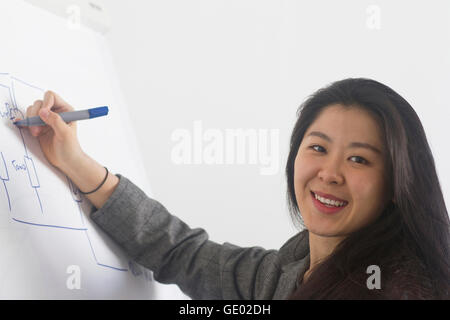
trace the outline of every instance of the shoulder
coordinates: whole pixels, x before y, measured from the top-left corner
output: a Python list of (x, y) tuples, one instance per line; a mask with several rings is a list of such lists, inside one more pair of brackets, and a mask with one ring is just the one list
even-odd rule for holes
[(285, 264), (302, 259), (309, 254), (309, 241), (308, 234), (307, 230), (303, 230), (292, 237), (279, 249), (278, 254), (281, 264)]

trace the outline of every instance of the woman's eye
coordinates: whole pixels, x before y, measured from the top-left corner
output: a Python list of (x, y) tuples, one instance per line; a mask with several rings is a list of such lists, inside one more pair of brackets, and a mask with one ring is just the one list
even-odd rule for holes
[(361, 164), (367, 164), (368, 162), (368, 161), (361, 157), (357, 156), (353, 156), (349, 158), (353, 158), (360, 159), (359, 161), (354, 161)]
[[(326, 150), (324, 148), (319, 145), (313, 145), (308, 148), (310, 148), (316, 151), (320, 152), (322, 151), (318, 150), (318, 148), (320, 148), (324, 150)], [(317, 150), (316, 148), (317, 147)]]
[[(355, 159), (357, 160), (352, 161), (359, 164), (368, 164), (368, 161), (365, 159), (359, 156), (351, 156), (350, 159)], [(309, 148), (321, 153), (325, 151), (325, 150), (322, 146), (318, 145), (313, 145), (309, 147)]]

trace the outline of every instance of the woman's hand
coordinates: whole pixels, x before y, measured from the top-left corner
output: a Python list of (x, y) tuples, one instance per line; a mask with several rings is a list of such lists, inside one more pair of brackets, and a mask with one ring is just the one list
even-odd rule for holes
[(116, 188), (119, 182), (119, 178), (112, 174), (105, 175), (106, 171), (104, 167), (84, 153), (81, 148), (76, 133), (76, 121), (66, 124), (58, 114), (61, 112), (74, 111), (72, 107), (55, 93), (51, 91), (47, 91), (44, 96), (44, 100), (38, 100), (31, 106), (27, 109), (27, 117), (39, 116), (48, 126), (33, 126), (29, 127), (31, 135), (37, 137), (44, 155), (51, 164), (59, 169), (69, 177), (82, 192), (98, 191), (86, 195), (96, 208), (101, 208)]
[(65, 112), (74, 110), (75, 109), (55, 93), (51, 91), (47, 91), (44, 96), (44, 100), (36, 100), (33, 105), (29, 106), (26, 113), (27, 117), (39, 116), (48, 126), (32, 126), (28, 128), (32, 135), (38, 138), (42, 151), (49, 162), (54, 166), (66, 173), (70, 166), (78, 162), (84, 155), (79, 143), (76, 132), (76, 121), (66, 124), (57, 113)]

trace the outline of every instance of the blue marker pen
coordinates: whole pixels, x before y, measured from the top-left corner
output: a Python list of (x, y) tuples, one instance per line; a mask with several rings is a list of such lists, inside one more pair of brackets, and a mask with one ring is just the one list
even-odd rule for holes
[[(106, 116), (108, 113), (108, 106), (99, 107), (85, 110), (58, 113), (61, 117), (66, 123), (74, 121), (96, 118), (97, 117)], [(46, 126), (45, 122), (38, 116), (35, 116), (14, 122), (15, 125), (20, 126)]]

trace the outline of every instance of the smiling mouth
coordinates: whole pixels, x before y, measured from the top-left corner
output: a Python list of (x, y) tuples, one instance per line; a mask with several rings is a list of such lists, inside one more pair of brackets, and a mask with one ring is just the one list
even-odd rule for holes
[(341, 208), (345, 207), (348, 203), (348, 201), (344, 200), (340, 201), (338, 200), (334, 200), (319, 196), (312, 191), (310, 191), (311, 194), (315, 200), (321, 204), (327, 207), (332, 208)]

